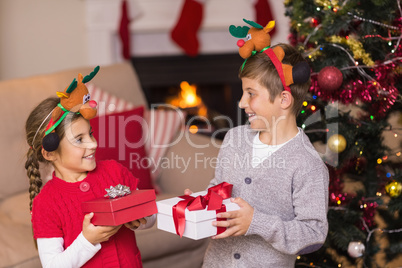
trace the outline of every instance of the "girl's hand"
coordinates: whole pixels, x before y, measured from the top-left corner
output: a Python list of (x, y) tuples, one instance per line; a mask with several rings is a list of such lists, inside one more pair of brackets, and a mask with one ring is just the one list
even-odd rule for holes
[(193, 192), (189, 189), (185, 189), (184, 192), (185, 195), (191, 195)]
[(240, 236), (246, 234), (247, 231), (251, 223), (253, 216), (254, 212), (254, 208), (249, 205), (246, 201), (239, 197), (235, 198), (231, 198), (231, 201), (238, 204), (240, 208), (239, 210), (219, 213), (217, 214), (217, 218), (226, 218), (226, 221), (213, 221), (212, 224), (218, 227), (227, 227), (227, 230), (220, 234), (212, 237), (213, 239), (217, 239), (224, 238), (231, 236)]
[(127, 228), (134, 230), (138, 228), (141, 224), (146, 224), (147, 222), (148, 221), (144, 218), (140, 218), (142, 219), (138, 219), (124, 224)]
[(88, 241), (94, 245), (105, 241), (108, 241), (110, 237), (114, 235), (121, 227), (123, 225), (115, 226), (96, 226), (91, 223), (91, 220), (94, 214), (95, 213), (90, 213), (85, 215), (83, 222), (83, 227), (82, 232), (84, 236)]

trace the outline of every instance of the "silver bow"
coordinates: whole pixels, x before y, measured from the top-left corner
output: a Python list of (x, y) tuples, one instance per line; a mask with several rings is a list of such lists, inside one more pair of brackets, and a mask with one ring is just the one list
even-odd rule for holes
[(122, 197), (130, 194), (131, 193), (130, 188), (130, 187), (123, 185), (119, 184), (114, 187), (112, 186), (111, 185), (109, 189), (105, 189), (107, 193), (104, 197), (109, 197), (110, 199), (118, 197)]

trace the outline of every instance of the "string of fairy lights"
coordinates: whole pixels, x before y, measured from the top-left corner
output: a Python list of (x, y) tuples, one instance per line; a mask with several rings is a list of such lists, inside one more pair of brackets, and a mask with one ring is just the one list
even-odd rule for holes
[[(332, 92), (326, 88), (321, 87), (317, 80), (313, 78), (319, 76), (320, 72), (312, 73), (312, 85), (310, 91), (312, 95), (312, 100), (303, 101), (303, 108), (300, 114), (313, 114), (319, 111), (319, 107), (314, 102), (319, 98), (335, 106), (339, 101), (343, 104), (353, 104), (357, 106), (379, 100), (383, 101), (376, 109), (381, 110), (382, 115), (372, 113), (368, 116), (373, 121), (385, 116), (387, 111), (397, 102), (402, 102), (402, 98), (395, 86), (383, 78), (386, 71), (400, 70), (400, 66), (402, 62), (401, 51), (402, 32), (400, 26), (395, 26), (366, 18), (357, 13), (345, 12), (354, 19), (388, 29), (388, 36), (382, 36), (378, 34), (368, 34), (362, 37), (363, 39), (378, 38), (387, 42), (391, 55), (397, 53), (394, 57), (381, 63), (375, 63), (364, 49), (363, 44), (353, 35), (343, 37), (339, 36), (331, 36), (326, 38), (327, 42), (314, 47), (308, 48), (309, 41), (322, 29), (323, 25), (319, 23), (317, 18), (310, 18), (311, 23), (314, 27), (302, 41), (305, 52), (304, 56), (313, 62), (321, 56), (329, 46), (333, 49), (337, 49), (342, 53), (346, 53), (351, 65), (339, 69), (340, 71), (355, 70), (362, 77), (355, 81), (343, 84), (344, 89)], [(397, 229), (371, 228), (371, 217), (361, 216), (362, 228), (367, 234), (365, 241), (353, 241), (349, 243), (348, 252), (351, 257), (357, 258), (364, 255), (365, 249), (375, 233), (402, 233), (402, 228)], [(402, 142), (398, 143), (402, 134), (402, 120), (398, 120), (397, 124), (390, 125), (384, 128), (383, 133), (390, 132), (395, 141), (389, 143), (399, 145), (399, 147), (386, 150), (383, 156), (377, 159), (377, 164), (382, 165), (392, 157), (400, 158), (402, 154)], [(343, 9), (349, 1), (327, 0), (315, 0), (316, 12), (337, 12)], [(306, 134), (315, 132), (328, 133), (331, 137), (337, 135), (334, 153), (341, 153), (346, 147), (346, 139), (336, 133), (332, 133), (329, 128), (311, 129), (306, 129), (306, 124), (301, 125)], [(350, 196), (346, 193), (337, 193), (333, 190), (330, 194), (331, 203), (329, 210), (346, 210), (347, 201)], [(382, 197), (383, 193), (377, 192), (376, 197), (364, 199), (359, 208), (371, 214), (374, 208), (378, 208), (377, 199)], [(392, 198), (400, 196), (402, 191), (401, 182), (392, 180), (385, 186), (385, 192)], [(357, 164), (364, 152), (358, 141), (354, 141), (357, 152)], [(313, 267), (320, 267), (313, 263), (298, 262), (296, 266)], [(302, 28), (305, 21), (293, 24), (298, 33)], [(350, 116), (350, 119), (357, 123), (356, 126), (368, 123)], [(402, 15), (401, 2), (397, 0), (399, 14)], [(390, 172), (386, 172), (385, 177), (390, 178), (396, 175)], [(289, 4), (292, 0), (286, 0), (285, 5)], [(343, 267), (340, 262), (337, 267)], [(329, 139), (327, 145), (330, 149)], [(366, 70), (374, 74), (370, 75)], [(301, 261), (301, 255), (297, 258)]]
[[(357, 85), (367, 83), (376, 87), (379, 96), (383, 96), (384, 100), (388, 102), (387, 106), (383, 108), (384, 112), (397, 101), (401, 101), (401, 95), (391, 96), (386, 88), (381, 85), (378, 80), (368, 74), (363, 70), (368, 67), (372, 70), (379, 67), (402, 62), (402, 57), (396, 57), (379, 64), (375, 64), (368, 53), (365, 52), (362, 44), (354, 38), (349, 36), (344, 37), (336, 36), (332, 36), (327, 39), (330, 42), (319, 46), (307, 52), (305, 55), (312, 61), (322, 53), (326, 46), (331, 46), (339, 49), (345, 53), (351, 61), (352, 65), (340, 68), (340, 70), (356, 69), (357, 71), (366, 81), (359, 80), (353, 84)], [(346, 5), (348, 1), (344, 1), (340, 7), (338, 0), (315, 0), (316, 10), (320, 12), (329, 12), (327, 11), (338, 12)], [(388, 41), (388, 44), (391, 48), (396, 39), (396, 43), (390, 52), (394, 54), (398, 47), (402, 38), (402, 33), (395, 37), (390, 36), (384, 37), (377, 35), (367, 35), (363, 38), (381, 38)], [(373, 24), (395, 31), (401, 32), (400, 28), (356, 15), (351, 12), (346, 13), (355, 19)], [(376, 161), (380, 164), (387, 160), (390, 155), (400, 157), (402, 154), (402, 149), (398, 148), (388, 152), (389, 153)], [(322, 25), (317, 23), (316, 19), (312, 18), (312, 23), (316, 25), (304, 41), (304, 47), (308, 43), (311, 37), (315, 35)], [(303, 114), (309, 109), (313, 113), (317, 110), (316, 106), (305, 101), (303, 104), (304, 109), (300, 112)], [(391, 128), (384, 130), (393, 132), (396, 139), (402, 128)], [(342, 46), (337, 44), (346, 45), (352, 51), (353, 55), (346, 49)], [(401, 4), (397, 1), (399, 13), (402, 14)], [(313, 131), (328, 132), (327, 128)], [(354, 104), (359, 105), (359, 99), (355, 98)], [(360, 64), (357, 59), (361, 59), (364, 64)], [(313, 100), (317, 99), (317, 95), (313, 94)], [(376, 117), (372, 115), (370, 117), (373, 121)], [(313, 73), (312, 76), (318, 75), (318, 73)], [(353, 88), (349, 89), (349, 91), (353, 91)], [(386, 99), (389, 95), (389, 100)], [(369, 101), (372, 99), (368, 97)]]
[[(377, 161), (378, 164), (381, 164), (389, 159), (389, 157), (393, 156), (398, 158), (402, 156), (402, 147), (397, 147), (399, 148), (388, 149), (386, 154), (384, 154), (382, 158), (378, 158)], [(395, 138), (395, 142), (389, 142), (392, 144), (398, 144), (397, 142), (402, 136), (402, 124), (401, 127), (395, 127), (391, 125), (389, 125), (382, 131), (387, 132), (391, 132), (393, 137)], [(301, 114), (311, 111), (311, 113), (313, 113), (317, 111), (317, 106), (313, 104), (311, 104), (307, 101), (303, 101), (303, 107), (305, 107), (301, 110)], [(322, 129), (310, 129), (306, 130), (306, 124), (302, 124), (301, 126), (306, 134), (320, 132), (328, 133), (329, 129), (328, 128)], [(360, 120), (357, 121), (364, 125), (366, 122)], [(364, 153), (360, 149), (359, 154), (361, 155)], [(352, 119), (356, 121), (355, 117)], [(339, 153), (342, 151), (335, 151)], [(340, 144), (336, 144), (337, 147)], [(354, 144), (357, 145), (359, 144)]]

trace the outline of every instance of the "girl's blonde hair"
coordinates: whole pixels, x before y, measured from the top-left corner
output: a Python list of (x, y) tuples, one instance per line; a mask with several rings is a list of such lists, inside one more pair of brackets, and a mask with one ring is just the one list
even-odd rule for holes
[[(46, 129), (51, 117), (49, 115), (58, 104), (60, 102), (60, 98), (54, 97), (46, 99), (33, 109), (28, 118), (25, 125), (26, 137), (27, 142), (30, 147), (27, 153), (27, 158), (25, 166), (30, 185), (29, 189), (30, 201), (30, 209), (32, 212), (32, 206), (33, 200), (39, 193), (43, 183), (41, 177), (39, 169), (39, 163), (49, 163), (42, 155), (42, 138), (44, 137)], [(55, 131), (61, 139), (65, 136), (65, 127), (67, 123), (77, 119), (79, 115), (75, 113), (69, 113), (70, 117), (70, 120), (63, 119), (59, 126), (55, 128)]]

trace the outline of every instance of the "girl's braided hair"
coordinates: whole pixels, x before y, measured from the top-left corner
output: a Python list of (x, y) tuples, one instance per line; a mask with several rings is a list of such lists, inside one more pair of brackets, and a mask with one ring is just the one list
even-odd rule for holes
[[(43, 181), (42, 181), (39, 169), (39, 163), (41, 162), (46, 164), (49, 163), (42, 155), (42, 139), (44, 136), (46, 129), (51, 117), (49, 115), (60, 102), (60, 98), (55, 97), (51, 97), (42, 101), (39, 105), (34, 108), (28, 117), (25, 126), (27, 143), (30, 147), (27, 153), (27, 158), (25, 166), (30, 185), (29, 189), (30, 201), (30, 209), (32, 212), (32, 207), (33, 199), (39, 194)], [(64, 128), (67, 123), (79, 117), (76, 113), (70, 113), (74, 117), (70, 120), (63, 120), (55, 130), (61, 140), (64, 136), (65, 133)]]

